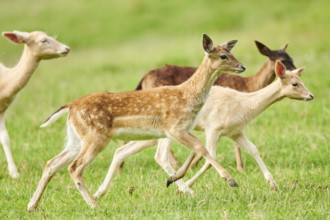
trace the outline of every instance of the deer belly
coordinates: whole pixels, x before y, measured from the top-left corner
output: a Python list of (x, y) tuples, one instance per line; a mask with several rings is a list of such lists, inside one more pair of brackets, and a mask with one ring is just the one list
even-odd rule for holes
[(159, 117), (139, 116), (126, 116), (124, 117), (117, 117), (113, 122), (113, 138), (117, 139), (126, 140), (143, 140), (159, 138), (166, 136), (164, 132), (161, 128), (161, 121), (162, 121)]
[(113, 133), (113, 139), (128, 140), (143, 140), (156, 139), (160, 138), (165, 137), (165, 133), (160, 131), (150, 130), (152, 129), (140, 128), (117, 128)]

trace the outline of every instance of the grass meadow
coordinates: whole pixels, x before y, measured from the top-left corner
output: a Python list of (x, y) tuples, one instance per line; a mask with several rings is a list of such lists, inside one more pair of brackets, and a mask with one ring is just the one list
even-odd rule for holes
[[(325, 0), (304, 1), (290, 0), (267, 1), (263, 0), (239, 1), (199, 0), (165, 1), (157, 2), (149, 0), (107, 1), (69, 1), (16, 0), (0, 2), (0, 31), (20, 30), (24, 31), (43, 30), (71, 47), (71, 52), (67, 57), (42, 62), (27, 85), (16, 98), (7, 113), (7, 126), (11, 139), (11, 148), (20, 173), (20, 179), (14, 180), (9, 177), (4, 152), (0, 149), (0, 219), (330, 219), (330, 168), (329, 164), (330, 120), (330, 25), (330, 2)], [(204, 55), (201, 42), (202, 33), (208, 33), (217, 44), (233, 39), (240, 40), (232, 52), (247, 68), (243, 76), (255, 74), (267, 59), (259, 54), (253, 40), (259, 40), (275, 50), (289, 43), (288, 52), (293, 58), (297, 67), (306, 67), (302, 77), (305, 84), (315, 96), (314, 101), (308, 102), (285, 99), (266, 110), (246, 128), (246, 134), (256, 145), (281, 189), (277, 192), (270, 189), (257, 165), (251, 156), (243, 152), (246, 167), (244, 173), (236, 172), (234, 152), (231, 141), (224, 138), (218, 145), (217, 160), (230, 171), (239, 184), (240, 188), (230, 188), (219, 176), (214, 169), (210, 169), (193, 187), (196, 196), (177, 195), (175, 185), (166, 188), (167, 175), (154, 161), (155, 148), (150, 148), (128, 159), (121, 174), (116, 177), (109, 192), (99, 200), (99, 208), (94, 210), (89, 208), (71, 180), (66, 168), (57, 173), (47, 187), (36, 212), (32, 213), (27, 212), (27, 205), (36, 188), (46, 162), (61, 151), (65, 137), (65, 116), (45, 130), (38, 126), (61, 105), (95, 91), (111, 91), (116, 92), (134, 90), (141, 77), (150, 69), (167, 64), (198, 66)], [(94, 193), (104, 178), (113, 154), (119, 143), (112, 142), (85, 170), (84, 177), (88, 188)], [(0, 62), (12, 67), (17, 61), (23, 49), (0, 37)], [(175, 145), (173, 149), (181, 162), (190, 152), (180, 145)], [(192, 176), (198, 169), (194, 168), (187, 173), (186, 179)], [(203, 133), (196, 133), (203, 140)]]

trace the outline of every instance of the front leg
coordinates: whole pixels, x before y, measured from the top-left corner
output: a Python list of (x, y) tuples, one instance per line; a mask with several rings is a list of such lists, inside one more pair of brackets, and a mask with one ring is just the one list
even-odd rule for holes
[[(236, 182), (226, 169), (225, 169), (210, 155), (208, 151), (203, 145), (196, 137), (191, 134), (184, 131), (180, 132), (176, 132), (171, 133), (171, 137), (178, 141), (193, 151), (193, 153), (189, 156), (188, 160), (191, 158), (190, 163), (195, 153), (199, 154), (206, 158), (211, 165), (215, 168), (220, 175), (222, 177), (227, 181), (229, 185), (234, 186), (238, 186)], [(178, 172), (168, 180), (172, 181), (172, 182), (177, 180), (183, 177), (188, 169), (182, 169), (182, 172)]]
[(267, 168), (260, 155), (255, 145), (242, 133), (241, 133), (233, 139), (238, 145), (247, 150), (249, 154), (251, 154), (258, 164), (263, 173), (265, 178), (270, 185), (272, 189), (277, 190), (278, 190), (278, 187), (272, 175)]
[(94, 198), (98, 199), (106, 193), (117, 170), (119, 170), (120, 166), (124, 161), (127, 158), (145, 149), (153, 146), (156, 144), (156, 140), (147, 140), (145, 141), (131, 141), (120, 147), (116, 150), (114, 155), (110, 166), (106, 176), (103, 182), (100, 186), (97, 191), (94, 195)]
[(10, 142), (8, 133), (6, 128), (5, 121), (5, 113), (1, 113), (0, 116), (0, 140), (3, 147), (8, 165), (8, 169), (9, 173), (12, 178), (17, 179), (19, 176), (19, 172), (18, 174), (17, 168), (13, 159), (13, 157), (10, 148)]
[[(207, 130), (205, 131), (206, 137), (206, 147), (209, 152), (214, 159), (216, 158), (216, 149), (220, 134), (219, 134), (213, 129), (211, 130)], [(185, 183), (190, 187), (194, 184), (196, 180), (206, 172), (211, 166), (211, 164), (207, 161), (206, 161), (202, 168), (190, 179)], [(231, 186), (235, 186), (237, 185), (233, 185)]]
[[(159, 139), (158, 142), (157, 150), (155, 155), (155, 159), (158, 164), (162, 167), (169, 176), (171, 176), (175, 174), (175, 171), (170, 160), (169, 156), (168, 156), (171, 151), (171, 140), (168, 138), (162, 138), (164, 139)], [(178, 189), (180, 192), (187, 193), (191, 195), (193, 195), (193, 191), (185, 184), (183, 180), (179, 179), (180, 180), (175, 181), (179, 189)]]

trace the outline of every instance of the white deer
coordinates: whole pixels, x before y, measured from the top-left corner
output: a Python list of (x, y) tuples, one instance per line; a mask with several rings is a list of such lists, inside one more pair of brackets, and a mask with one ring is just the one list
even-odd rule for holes
[[(293, 99), (309, 101), (313, 99), (313, 95), (307, 89), (300, 78), (300, 76), (304, 68), (288, 71), (280, 61), (275, 62), (275, 72), (279, 79), (262, 89), (255, 92), (249, 93), (240, 92), (232, 89), (218, 86), (213, 86), (210, 92), (210, 96), (207, 100), (199, 115), (196, 125), (196, 129), (205, 131), (206, 137), (206, 146), (210, 153), (215, 159), (216, 153), (216, 146), (221, 136), (226, 136), (230, 138), (241, 147), (247, 150), (254, 158), (258, 164), (271, 187), (277, 191), (278, 187), (272, 175), (269, 171), (261, 158), (256, 146), (244, 135), (243, 130), (247, 124), (272, 104), (286, 97)], [(185, 192), (192, 193), (189, 187), (193, 184), (196, 179), (211, 166), (208, 161), (197, 174), (191, 179), (185, 183), (179, 178), (183, 177), (182, 173), (176, 173), (169, 160), (169, 155), (171, 144), (171, 139), (158, 139), (158, 146), (155, 159), (160, 166), (171, 176), (166, 185), (169, 185), (175, 181), (178, 186), (180, 191)], [(150, 140), (146, 141), (132, 141), (117, 149), (114, 155), (111, 166), (113, 173), (108, 175), (114, 175), (114, 171), (118, 169), (123, 161), (130, 156), (156, 144), (157, 140)], [(105, 193), (110, 185), (111, 179), (105, 179), (94, 196), (99, 197)], [(186, 161), (184, 166), (189, 166), (189, 161)], [(188, 170), (186, 168), (181, 170)]]
[[(69, 112), (67, 123), (67, 142), (64, 150), (48, 162), (35, 192), (28, 205), (28, 210), (32, 211), (36, 208), (45, 188), (50, 180), (59, 169), (71, 162), (69, 166), (69, 174), (88, 205), (93, 208), (98, 205), (86, 187), (82, 177), (84, 169), (107, 145), (111, 139), (122, 139), (127, 140), (146, 139), (166, 137), (176, 140), (192, 150), (197, 152), (209, 160), (223, 178), (230, 184), (235, 184), (233, 177), (214, 160), (200, 141), (189, 132), (193, 128), (196, 117), (204, 103), (214, 82), (221, 72), (226, 70), (241, 72), (245, 70), (244, 66), (229, 52), (238, 41), (230, 41), (222, 45), (214, 46), (211, 38), (203, 34), (203, 47), (206, 54), (200, 66), (189, 80), (178, 86), (162, 87), (148, 90), (117, 93), (95, 93), (76, 100), (62, 107), (45, 122), (42, 127), (49, 125), (64, 113)], [(113, 178), (107, 175), (106, 179)]]
[(12, 68), (8, 68), (0, 64), (0, 141), (3, 146), (7, 161), (9, 173), (12, 178), (18, 178), (19, 176), (10, 148), (9, 136), (5, 124), (5, 113), (15, 96), (27, 83), (41, 60), (55, 58), (67, 55), (70, 51), (69, 47), (57, 41), (43, 32), (37, 31), (29, 33), (25, 32), (16, 31), (12, 32), (4, 32), (1, 34), (15, 44), (24, 44), (24, 51), (17, 65)]
[[(262, 171), (265, 178), (272, 188), (276, 190), (278, 189), (276, 182), (264, 163), (255, 145), (247, 138), (243, 132), (245, 126), (267, 108), (274, 103), (281, 100), (286, 97), (291, 99), (309, 101), (314, 98), (313, 94), (309, 91), (300, 78), (303, 68), (292, 71), (287, 71), (284, 65), (280, 61), (276, 61), (275, 72), (279, 79), (265, 88), (253, 93), (240, 93), (233, 90), (216, 87), (212, 90), (210, 95), (213, 99), (208, 100), (217, 107), (213, 108), (208, 105), (202, 110), (208, 113), (208, 115), (201, 113), (202, 116), (199, 121), (198, 127), (204, 130), (206, 135), (206, 145), (211, 155), (215, 157), (216, 155), (216, 145), (222, 136), (226, 136), (230, 138), (240, 147), (246, 150), (256, 161)], [(206, 171), (210, 167), (207, 161), (202, 168), (198, 171), (196, 175), (186, 182), (187, 186), (192, 186), (196, 179)], [(227, 103), (226, 108), (230, 103), (230, 108), (226, 109), (222, 104)], [(212, 125), (210, 124), (215, 120), (217, 121)]]

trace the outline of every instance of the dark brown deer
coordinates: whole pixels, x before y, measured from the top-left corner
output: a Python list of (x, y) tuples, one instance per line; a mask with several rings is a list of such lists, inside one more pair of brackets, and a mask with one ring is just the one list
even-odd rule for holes
[[(243, 92), (254, 92), (270, 84), (275, 78), (275, 64), (276, 60), (280, 60), (288, 70), (292, 70), (296, 69), (292, 59), (286, 51), (288, 45), (286, 44), (283, 48), (276, 50), (272, 50), (265, 45), (257, 41), (255, 41), (256, 46), (261, 54), (269, 58), (255, 75), (246, 77), (224, 73), (219, 76), (214, 85), (231, 88)], [(152, 70), (145, 74), (139, 83), (136, 90), (143, 90), (161, 86), (174, 85), (178, 85), (189, 79), (196, 70), (196, 67), (169, 65), (165, 65), (165, 66)], [(241, 156), (240, 148), (235, 143), (235, 148), (237, 168), (239, 171), (243, 171), (244, 165)], [(179, 164), (172, 153), (168, 156), (171, 158), (171, 162), (174, 167), (178, 168)], [(191, 164), (193, 165), (197, 163), (201, 157), (196, 157)]]

